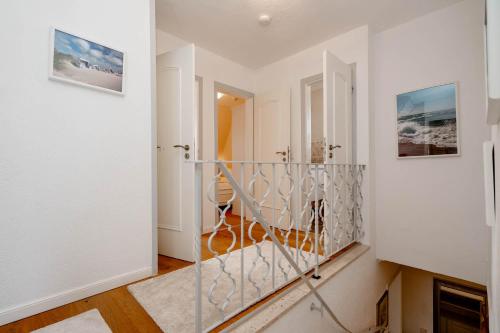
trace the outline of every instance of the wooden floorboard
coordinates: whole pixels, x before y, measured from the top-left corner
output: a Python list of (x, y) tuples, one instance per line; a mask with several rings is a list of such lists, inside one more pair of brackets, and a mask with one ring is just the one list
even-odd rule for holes
[[(52, 324), (95, 308), (99, 310), (102, 316), (113, 332), (144, 332), (151, 333), (162, 332), (147, 313), (128, 291), (126, 285), (47, 311), (17, 321), (0, 327), (0, 333), (25, 333)], [(233, 240), (232, 231), (236, 234), (238, 240), (231, 251), (238, 250), (241, 246), (240, 236), (241, 230), (240, 218), (229, 214), (227, 221), (231, 226), (231, 231), (226, 228), (218, 233), (213, 242), (213, 250), (221, 254), (226, 253)], [(192, 265), (192, 263), (160, 255), (158, 259), (158, 274), (161, 275)], [(209, 233), (202, 236), (202, 259), (206, 260), (213, 257), (213, 253), (207, 248)], [(266, 232), (257, 223), (252, 230), (252, 237), (257, 241), (261, 241)], [(248, 233), (251, 223), (247, 220), (244, 224), (244, 234), (243, 247), (254, 244)], [(294, 229), (289, 236), (291, 247), (295, 247), (297, 234)], [(299, 246), (306, 235), (302, 232), (298, 232)], [(310, 248), (310, 242), (303, 247), (307, 252)], [(276, 230), (277, 237), (283, 240), (282, 235)], [(239, 318), (252, 310), (248, 310), (236, 318)]]

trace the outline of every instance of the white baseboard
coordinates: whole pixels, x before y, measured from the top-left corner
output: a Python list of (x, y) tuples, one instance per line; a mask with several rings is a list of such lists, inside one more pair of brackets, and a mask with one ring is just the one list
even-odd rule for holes
[(5, 309), (0, 310), (0, 326), (20, 319), (52, 309), (90, 296), (101, 293), (126, 284), (148, 277), (152, 275), (152, 267), (147, 267), (138, 270), (126, 273), (105, 279), (86, 285), (65, 291), (43, 298)]

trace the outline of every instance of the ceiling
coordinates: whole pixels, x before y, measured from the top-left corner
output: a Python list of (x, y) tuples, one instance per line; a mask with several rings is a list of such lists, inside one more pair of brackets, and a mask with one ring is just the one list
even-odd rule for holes
[[(368, 24), (377, 32), (397, 25), (423, 15), (461, 1), (462, 0), (156, 0), (156, 13), (157, 27), (161, 30), (179, 37), (250, 68), (258, 68), (293, 54), (301, 50), (360, 26)], [(259, 25), (257, 18), (262, 13), (271, 15), (272, 23), (266, 27)]]

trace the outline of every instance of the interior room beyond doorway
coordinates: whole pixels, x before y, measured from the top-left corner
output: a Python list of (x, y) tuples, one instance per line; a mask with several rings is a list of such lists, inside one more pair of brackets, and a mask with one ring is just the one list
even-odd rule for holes
[[(216, 137), (216, 154), (215, 159), (229, 161), (244, 161), (253, 159), (253, 146), (254, 142), (253, 123), (254, 115), (253, 94), (223, 85), (216, 85), (215, 89), (216, 99), (216, 117), (215, 121)], [(233, 190), (225, 177), (219, 177), (216, 189), (217, 201), (219, 204), (219, 209), (227, 209), (228, 223), (240, 223), (240, 218), (246, 214), (241, 211), (240, 202), (233, 202), (227, 207), (227, 202), (233, 195)], [(228, 163), (227, 166), (239, 180), (240, 176), (239, 166)], [(215, 220), (219, 219), (218, 213)]]

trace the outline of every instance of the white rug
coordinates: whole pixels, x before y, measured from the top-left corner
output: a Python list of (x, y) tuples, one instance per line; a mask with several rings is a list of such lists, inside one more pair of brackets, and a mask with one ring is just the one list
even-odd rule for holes
[[(170, 333), (194, 332), (195, 320), (194, 316), (195, 302), (195, 282), (194, 265), (173, 272), (128, 286), (128, 289), (163, 331)], [(252, 262), (256, 255), (256, 246), (244, 247), (244, 302), (248, 304), (259, 296), (258, 291), (248, 279), (248, 275), (261, 286), (261, 296), (272, 290), (272, 272), (270, 267), (266, 280), (262, 281), (267, 271), (264, 261), (260, 258), (252, 271)], [(221, 312), (207, 300), (207, 296), (214, 277), (220, 272), (218, 259), (212, 258), (202, 263), (202, 297), (203, 327), (207, 328), (221, 319)], [(241, 274), (240, 270), (241, 250), (232, 251), (226, 263), (226, 271), (230, 273), (236, 282), (236, 288), (225, 311), (226, 315), (238, 310), (241, 306)], [(232, 282), (224, 273), (219, 279), (214, 295), (214, 301), (224, 303), (225, 295), (231, 290)], [(295, 278), (296, 274), (276, 247), (275, 252), (276, 264), (280, 257), (282, 265), (288, 273), (288, 280)], [(271, 266), (273, 249), (272, 242), (266, 241), (261, 245), (261, 252)], [(275, 274), (275, 286), (283, 285), (286, 279), (280, 268), (276, 265)], [(314, 255), (304, 252), (303, 254), (309, 261), (311, 267), (314, 262)], [(299, 260), (301, 269), (305, 269), (305, 260)], [(295, 248), (291, 254), (295, 258)]]
[(32, 332), (41, 333), (110, 333), (112, 332), (96, 308), (91, 310), (69, 318), (56, 323), (34, 331)]

